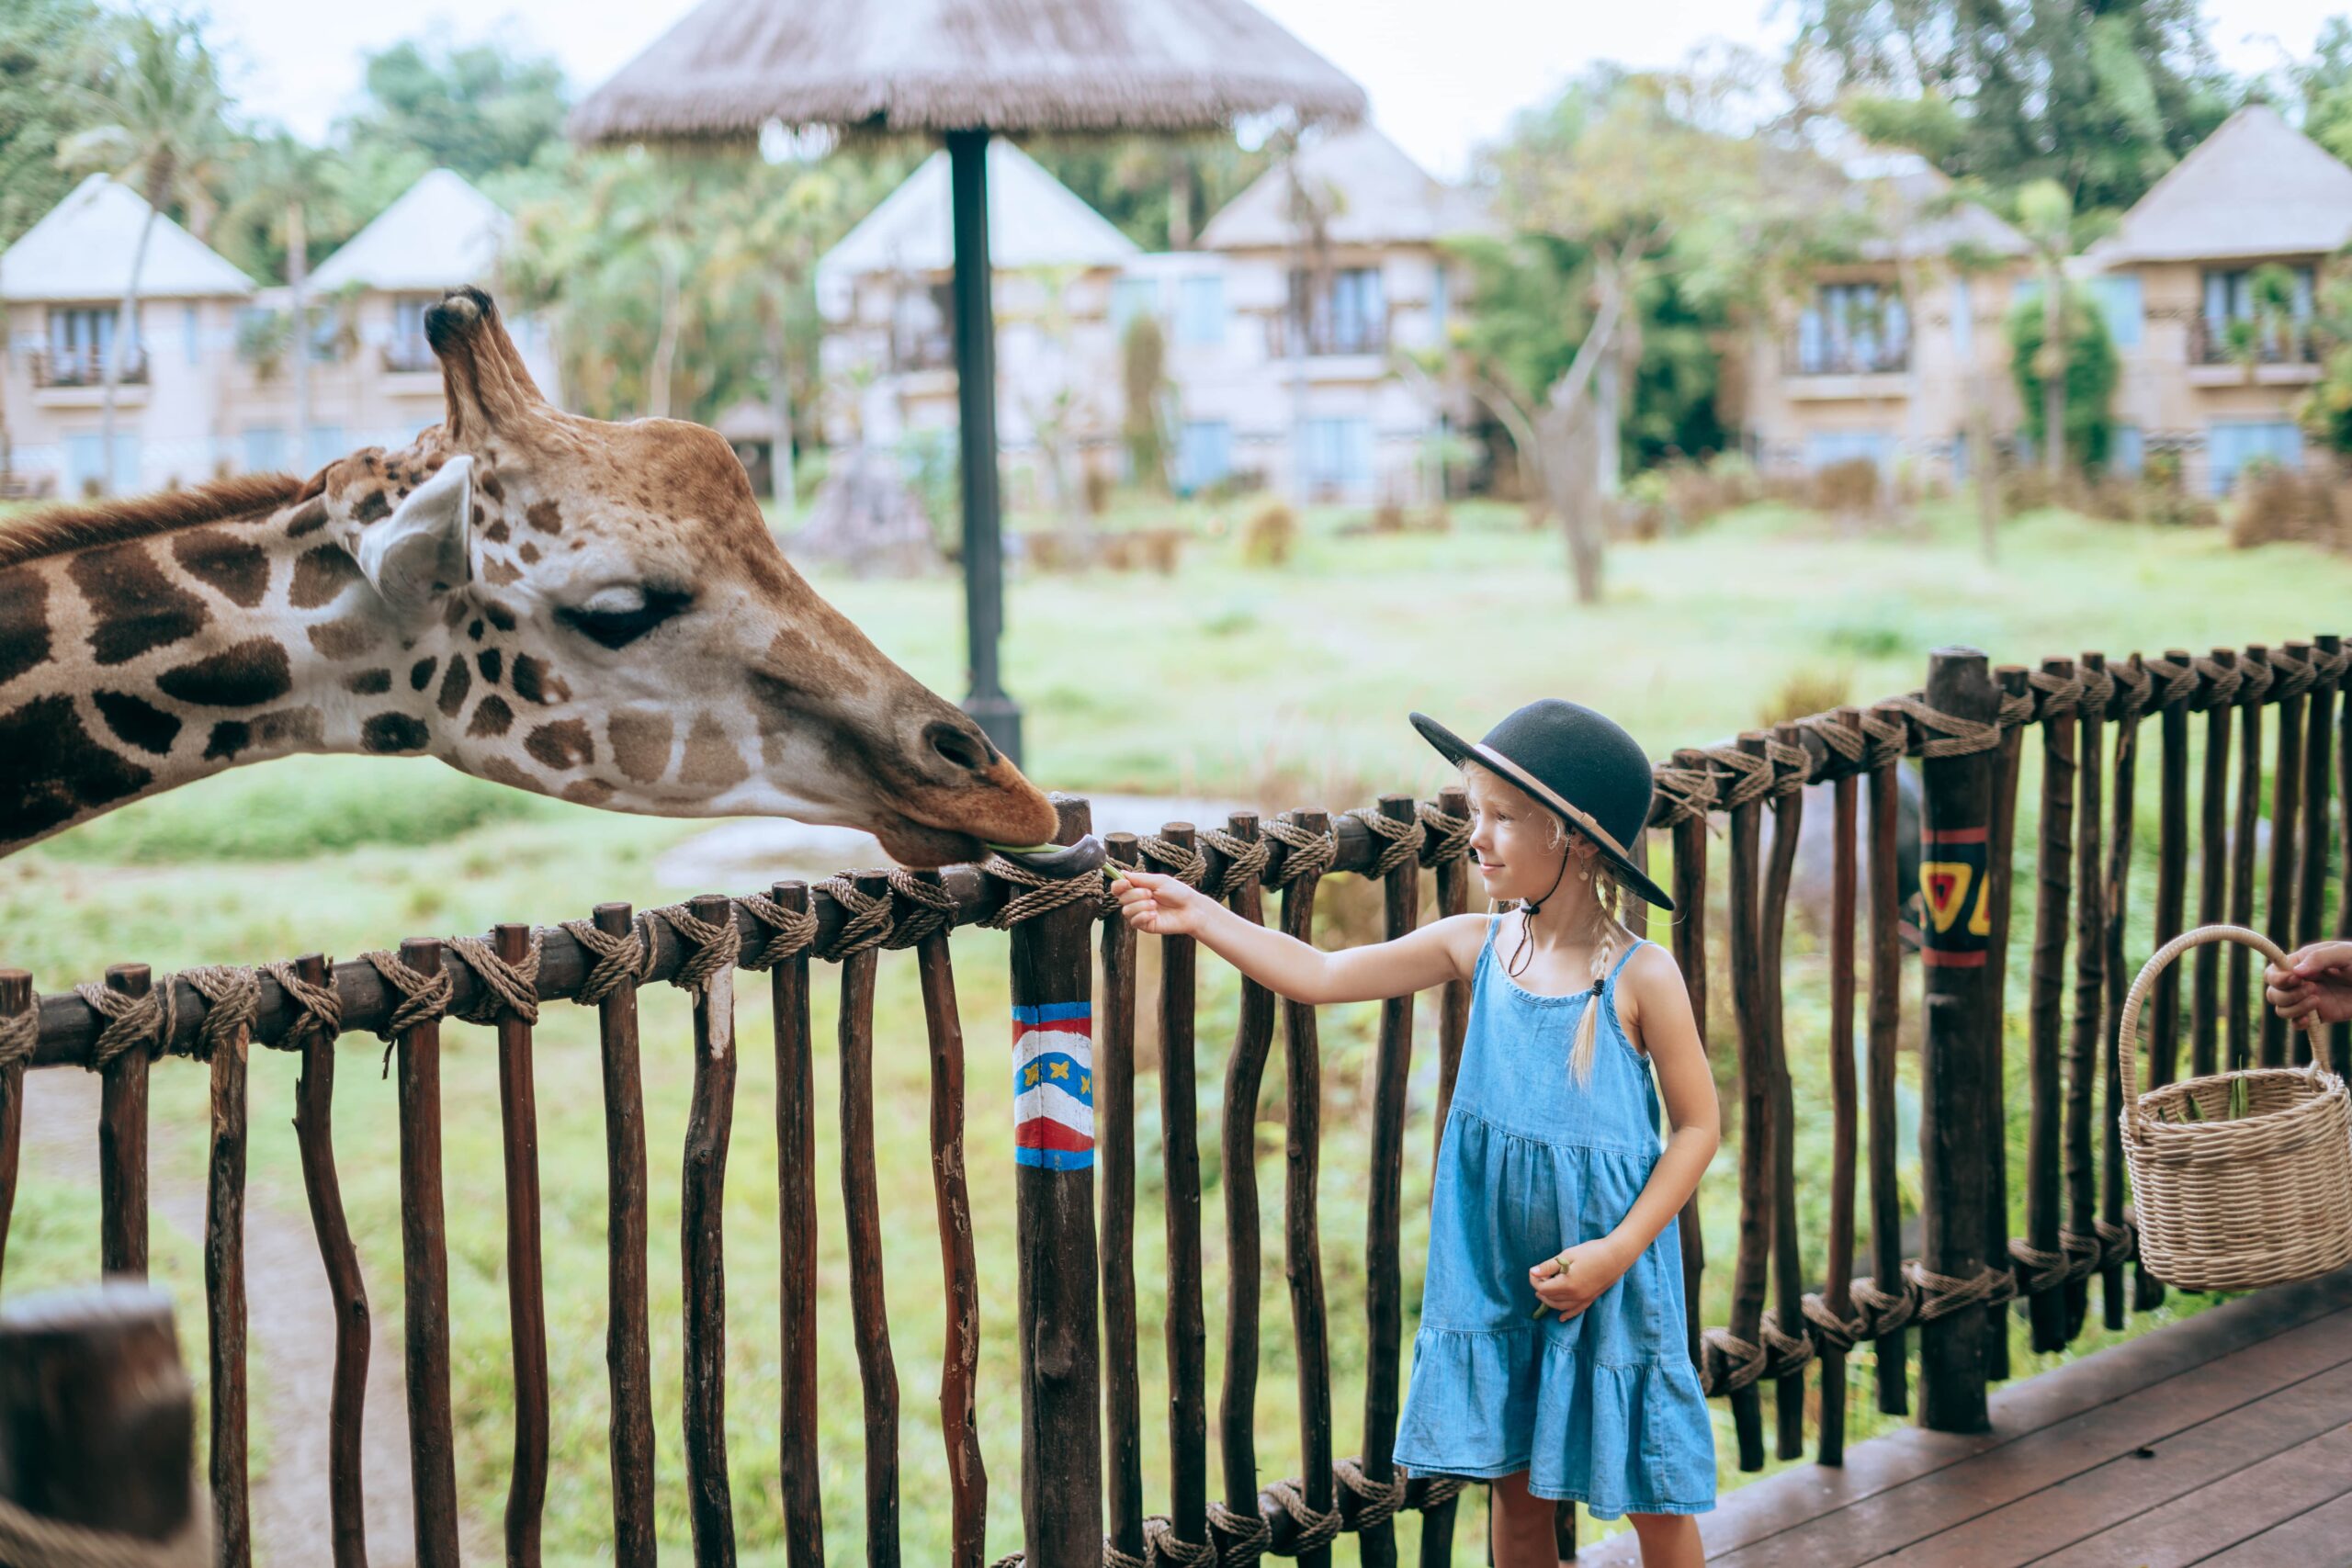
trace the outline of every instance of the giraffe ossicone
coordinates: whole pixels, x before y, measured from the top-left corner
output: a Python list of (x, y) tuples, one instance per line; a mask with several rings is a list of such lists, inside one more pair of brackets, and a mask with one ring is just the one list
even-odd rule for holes
[(447, 417), (405, 448), (356, 450), (309, 478), (257, 476), (127, 502), (51, 509), (0, 527), (0, 855), (127, 803), (229, 767), (296, 752), (431, 755), (478, 777), (593, 806), (658, 816), (777, 815), (872, 831), (895, 860), (920, 868), (979, 858), (987, 842), (1039, 843), (1054, 834), (1055, 808), (960, 709), (918, 682), (809, 586), (778, 548), (730, 446), (712, 430), (679, 420), (595, 421), (553, 409), (539, 394), (486, 293), (466, 288), (426, 311), (426, 334), (442, 367)]

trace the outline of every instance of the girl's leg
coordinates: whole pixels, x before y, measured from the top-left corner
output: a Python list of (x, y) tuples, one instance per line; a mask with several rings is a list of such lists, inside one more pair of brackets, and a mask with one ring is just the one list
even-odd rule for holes
[(1527, 1471), (1495, 1479), (1491, 1485), (1491, 1543), (1495, 1568), (1555, 1568), (1558, 1561), (1554, 1528), (1555, 1502), (1530, 1495)]
[(1704, 1553), (1696, 1517), (1686, 1515), (1648, 1515), (1634, 1513), (1627, 1516), (1641, 1545), (1644, 1568), (1703, 1568)]

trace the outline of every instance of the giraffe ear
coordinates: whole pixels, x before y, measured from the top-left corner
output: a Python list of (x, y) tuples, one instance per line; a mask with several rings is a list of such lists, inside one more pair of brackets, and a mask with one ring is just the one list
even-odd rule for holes
[(363, 575), (390, 605), (401, 610), (415, 609), (470, 580), (469, 519), (472, 508), (471, 456), (457, 455), (448, 457), (433, 476), (408, 495), (391, 514), (364, 528), (353, 550)]

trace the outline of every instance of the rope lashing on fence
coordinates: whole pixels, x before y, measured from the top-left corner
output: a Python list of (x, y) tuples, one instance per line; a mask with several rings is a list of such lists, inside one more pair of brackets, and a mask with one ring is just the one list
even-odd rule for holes
[(388, 1078), (393, 1052), (401, 1033), (445, 1016), (454, 993), (453, 982), (445, 968), (427, 975), (412, 967), (391, 951), (377, 950), (361, 954), (401, 998), (385, 1021), (374, 1032), (386, 1047), (381, 1072)]
[[(2165, 707), (2189, 701), (2195, 694), (2199, 680), (2195, 660), (2178, 663), (2163, 658), (2148, 658), (2143, 660), (2143, 668), (2153, 682), (2163, 682), (2163, 690), (2153, 698), (2153, 705)], [(2352, 659), (2352, 650), (2347, 650), (2347, 657)]]
[(2240, 682), (2234, 701), (2237, 706), (2249, 707), (2257, 705), (2267, 700), (2275, 678), (2272, 667), (2267, 659), (2259, 661), (2242, 656), (2236, 667), (2240, 676)]
[(2014, 693), (2004, 690), (1994, 723), (2004, 731), (2024, 727), (2033, 719), (2036, 704), (2031, 691)]
[(2037, 1294), (2062, 1284), (2086, 1278), (2103, 1266), (2101, 1238), (2062, 1226), (2059, 1250), (2037, 1247), (2025, 1238), (2011, 1237), (2007, 1249), (2018, 1266), (2015, 1289), (2018, 1294)]
[(1203, 829), (1198, 836), (1204, 848), (1220, 854), (1226, 863), (1222, 878), (1210, 894), (1220, 900), (1230, 900), (1245, 887), (1258, 884), (1272, 857), (1272, 846), (1261, 840), (1246, 840), (1224, 829)]
[(1774, 767), (1768, 755), (1747, 753), (1733, 744), (1704, 748), (1701, 753), (1724, 783), (1717, 804), (1725, 810), (1734, 810), (1761, 799), (1773, 791)]
[(582, 1006), (598, 1006), (622, 988), (635, 988), (650, 972), (650, 949), (636, 920), (624, 933), (608, 933), (596, 927), (592, 920), (575, 919), (561, 921), (561, 929), (573, 937), (594, 961), (577, 988), (573, 998)]
[(2272, 650), (2268, 656), (2268, 666), (2273, 677), (2274, 688), (2270, 694), (2273, 700), (2280, 701), (2302, 695), (2317, 682), (2319, 672), (2312, 660), (2298, 658), (2283, 649)]
[(1869, 765), (1872, 771), (1896, 763), (1905, 756), (1908, 745), (1909, 727), (1902, 718), (1883, 714), (1872, 709), (1863, 709), (1860, 716), (1860, 728), (1870, 744)]
[(2242, 671), (2234, 663), (2226, 665), (2210, 657), (2199, 657), (2193, 661), (2195, 670), (2207, 684), (2191, 706), (2199, 712), (2234, 705), (2243, 678)]
[(259, 1019), (261, 996), (258, 973), (249, 967), (232, 965), (200, 965), (180, 972), (177, 978), (186, 980), (207, 1001), (207, 1010), (199, 1021), (196, 1053), (198, 1059), (209, 1060), (241, 1032), (249, 1042)]
[(749, 953), (738, 953), (739, 967), (765, 973), (798, 956), (812, 947), (818, 931), (818, 919), (813, 911), (793, 909), (761, 893), (744, 895), (735, 900), (769, 935), (757, 952)]
[(1714, 775), (1699, 752), (1678, 751), (1672, 763), (1653, 767), (1655, 800), (1651, 825), (1664, 828), (1692, 820), (1705, 823), (1719, 796)]
[(1419, 802), (1415, 813), (1424, 831), (1420, 852), (1420, 863), (1424, 868), (1432, 868), (1445, 862), (1466, 855), (1473, 829), (1470, 818), (1449, 814), (1433, 802)]
[(146, 1045), (153, 1055), (161, 1055), (165, 1044), (176, 1032), (177, 1018), (175, 987), (170, 974), (155, 976), (147, 993), (136, 998), (96, 982), (78, 983), (74, 992), (107, 1021), (94, 1042), (88, 1068), (99, 1072), (134, 1045)]
[(2075, 710), (2087, 719), (2103, 719), (2108, 716), (2115, 691), (2113, 672), (2104, 668), (2083, 667), (2078, 670), (2075, 677), (2080, 686)]
[(1320, 832), (1292, 822), (1277, 819), (1262, 824), (1261, 834), (1289, 851), (1274, 872), (1272, 886), (1286, 889), (1302, 877), (1319, 876), (1330, 868), (1337, 857), (1337, 838), (1329, 832)]
[(1356, 807), (1344, 812), (1343, 817), (1359, 822), (1378, 840), (1385, 840), (1373, 863), (1360, 874), (1368, 880), (1379, 881), (1408, 861), (1418, 861), (1424, 844), (1424, 829), (1419, 819), (1396, 819), (1382, 814), (1377, 807)]
[(1917, 1291), (1917, 1322), (1928, 1323), (1967, 1308), (1995, 1304), (2004, 1298), (2000, 1293), (2005, 1286), (2014, 1290), (2014, 1279), (2008, 1270), (1981, 1267), (1973, 1276), (1963, 1280), (1928, 1269), (1917, 1258), (1905, 1262), (1904, 1274)]
[(2083, 690), (2081, 671), (2064, 674), (2037, 669), (2029, 673), (2028, 682), (2030, 690), (2038, 694), (2038, 716), (2044, 722), (2074, 716), (2080, 706)]
[(1217, 1551), (1213, 1543), (1187, 1541), (1177, 1535), (1172, 1520), (1163, 1515), (1151, 1515), (1143, 1520), (1146, 1550), (1137, 1568), (1156, 1568), (1163, 1563), (1171, 1568), (1217, 1568)]
[(1768, 1309), (1762, 1315), (1759, 1325), (1759, 1336), (1767, 1353), (1767, 1363), (1761, 1377), (1774, 1380), (1797, 1374), (1815, 1358), (1815, 1344), (1808, 1327), (1802, 1321), (1793, 1336), (1783, 1329), (1777, 1313)]
[(1875, 1330), (1868, 1314), (1857, 1306), (1843, 1319), (1831, 1309), (1820, 1292), (1807, 1292), (1802, 1297), (1801, 1307), (1820, 1349), (1825, 1353), (1848, 1354), (1859, 1342), (1875, 1337)]
[(210, 1497), (200, 1477), (190, 1486), (189, 1515), (176, 1535), (160, 1541), (114, 1531), (85, 1527), (35, 1515), (12, 1501), (0, 1497), (0, 1562), (29, 1568), (209, 1568), (214, 1553)]
[(30, 1060), (39, 1040), (40, 998), (37, 993), (31, 996), (27, 1010), (20, 1014), (0, 1018), (0, 1069)]
[(2352, 670), (2352, 644), (2339, 648), (2332, 652), (2324, 649), (2315, 649), (2312, 656), (2317, 682), (2333, 684), (2339, 682), (2347, 671)]
[(343, 1032), (343, 1009), (340, 996), (331, 983), (318, 986), (302, 977), (291, 961), (277, 961), (265, 965), (266, 972), (277, 983), (294, 1017), (283, 1032), (282, 1047), (298, 1052), (305, 1049), (314, 1037), (332, 1043)]
[(1863, 765), (1867, 748), (1863, 734), (1829, 715), (1817, 715), (1796, 720), (1796, 727), (1820, 742), (1831, 759), (1823, 774), (1825, 778), (1839, 778), (1859, 771)]
[(2154, 699), (2154, 682), (2143, 662), (2137, 667), (2128, 663), (2109, 671), (2116, 694), (2110, 704), (2109, 716), (2114, 721), (2127, 726), (2135, 722), (2145, 713)]
[(512, 964), (499, 955), (490, 942), (472, 936), (454, 936), (445, 940), (445, 946), (472, 971), (481, 984), (481, 993), (469, 1007), (454, 1014), (464, 1021), (484, 1025), (496, 1022), (503, 1016), (510, 1016), (526, 1024), (537, 1025), (540, 1012), (537, 987), (544, 942), (534, 930), (525, 959)]
[[(670, 977), (671, 985), (690, 992), (707, 992), (717, 977), (734, 969), (741, 947), (740, 934), (731, 918), (716, 922), (700, 919), (684, 905), (670, 905), (647, 911), (647, 919), (667, 925), (685, 952), (677, 973)], [(650, 929), (648, 925), (649, 950), (650, 946)]]
[(982, 922), (991, 929), (1009, 931), (1013, 925), (1078, 902), (1093, 900), (1100, 908), (1102, 885), (1092, 873), (1074, 877), (1057, 878), (991, 853), (979, 866), (983, 874), (1023, 888)]
[(1361, 1456), (1346, 1456), (1334, 1461), (1333, 1472), (1339, 1486), (1335, 1498), (1340, 1510), (1344, 1529), (1358, 1531), (1389, 1521), (1404, 1504), (1407, 1479), (1395, 1473), (1387, 1483), (1376, 1483), (1364, 1474)]
[(2120, 1223), (2108, 1221), (2102, 1217), (2094, 1217), (2094, 1229), (2100, 1244), (2099, 1267), (2103, 1269), (2117, 1267), (2135, 1259), (2138, 1254), (2136, 1225), (2129, 1220)]
[(1137, 838), (1136, 846), (1141, 860), (1159, 874), (1171, 876), (1187, 886), (1197, 888), (1201, 886), (1206, 873), (1206, 861), (1197, 848), (1188, 848), (1159, 835), (1142, 835)]
[(928, 938), (953, 928), (956, 907), (953, 896), (938, 881), (929, 880), (903, 867), (892, 866), (885, 874), (892, 897), (910, 907), (899, 919), (882, 945), (893, 951), (914, 947)]
[(1328, 1546), (1340, 1533), (1344, 1520), (1338, 1506), (1317, 1512), (1307, 1503), (1301, 1480), (1288, 1477), (1271, 1483), (1261, 1492), (1261, 1509), (1265, 1501), (1272, 1501), (1298, 1527), (1288, 1554), (1298, 1555)]
[(839, 964), (849, 957), (884, 945), (893, 934), (894, 905), (890, 893), (866, 893), (846, 874), (837, 874), (818, 883), (813, 890), (830, 897), (849, 917), (830, 943), (818, 950), (818, 957)]
[(1264, 1518), (1255, 1514), (1242, 1515), (1220, 1501), (1212, 1499), (1207, 1505), (1207, 1517), (1212, 1540), (1217, 1544), (1219, 1568), (1251, 1568), (1271, 1551), (1272, 1531)]
[(1764, 1373), (1770, 1357), (1764, 1346), (1746, 1339), (1721, 1326), (1706, 1328), (1702, 1337), (1701, 1378), (1702, 1392), (1710, 1397), (1722, 1396), (1753, 1385)]
[(1935, 708), (1917, 696), (1901, 696), (1883, 705), (1902, 713), (1908, 723), (1929, 736), (1919, 748), (1919, 754), (1926, 760), (1956, 757), (1996, 749), (2000, 743), (2000, 726), (1952, 716)]

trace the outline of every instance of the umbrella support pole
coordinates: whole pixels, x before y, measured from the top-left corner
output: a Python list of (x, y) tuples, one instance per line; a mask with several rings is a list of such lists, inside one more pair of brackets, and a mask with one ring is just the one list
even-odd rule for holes
[(992, 278), (987, 218), (986, 130), (948, 131), (952, 197), (954, 332), (957, 376), (963, 535), (962, 563), (967, 599), (970, 692), (963, 705), (1000, 751), (1022, 766), (1021, 708), (1001, 687), (997, 651), (1002, 623), (1002, 557), (996, 423)]

